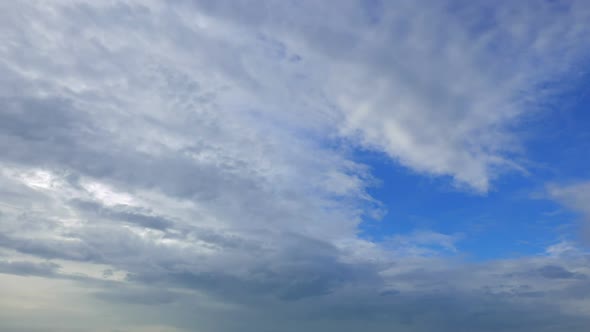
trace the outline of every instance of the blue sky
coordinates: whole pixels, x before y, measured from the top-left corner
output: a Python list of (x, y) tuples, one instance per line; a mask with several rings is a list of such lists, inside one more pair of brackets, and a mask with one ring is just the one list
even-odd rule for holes
[(590, 5), (585, 1), (362, 1), (284, 1), (30, 0), (0, 4), (0, 331), (53, 331), (100, 332), (365, 331), (585, 332), (590, 324), (590, 131), (590, 73)]
[(355, 157), (371, 167), (373, 175), (381, 182), (369, 190), (371, 195), (384, 204), (388, 212), (384, 218), (370, 219), (360, 226), (364, 236), (379, 242), (396, 233), (410, 233), (416, 230), (435, 230), (440, 233), (461, 235), (457, 246), (474, 259), (489, 259), (542, 253), (550, 244), (564, 240), (579, 240), (579, 221), (583, 216), (562, 206), (546, 194), (545, 185), (552, 183), (569, 183), (581, 182), (590, 177), (590, 161), (584, 156), (590, 147), (590, 137), (587, 132), (587, 127), (590, 122), (587, 106), (590, 101), (590, 82), (583, 67), (569, 79), (561, 78), (558, 83), (551, 82), (555, 89), (550, 97), (540, 100), (534, 116), (516, 124), (514, 130), (522, 135), (522, 143), (526, 152), (519, 158), (527, 170), (506, 175), (495, 181), (492, 189), (483, 195), (473, 194), (450, 186), (448, 178), (425, 177), (399, 165), (380, 152), (360, 150)]

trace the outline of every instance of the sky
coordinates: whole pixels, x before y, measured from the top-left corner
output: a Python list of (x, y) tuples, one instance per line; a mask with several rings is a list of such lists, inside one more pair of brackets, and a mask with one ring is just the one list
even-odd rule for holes
[(329, 331), (472, 332), (584, 332), (590, 325), (590, 79), (590, 3), (586, 1), (524, 0), (520, 1), (236, 0), (104, 0), (0, 1), (0, 330), (6, 332), (249, 332)]

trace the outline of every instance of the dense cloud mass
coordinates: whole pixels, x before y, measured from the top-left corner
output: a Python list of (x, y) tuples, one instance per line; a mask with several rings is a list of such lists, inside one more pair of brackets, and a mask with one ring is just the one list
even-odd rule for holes
[[(463, 261), (455, 246), (458, 237), (426, 231), (393, 236), (381, 244), (358, 235), (361, 222), (385, 214), (385, 207), (368, 192), (378, 182), (367, 165), (354, 159), (356, 148), (380, 152), (417, 174), (445, 178), (458, 188), (483, 194), (492, 188), (494, 179), (508, 172), (527, 172), (519, 162), (522, 148), (514, 129), (520, 119), (537, 110), (541, 101), (530, 97), (531, 90), (544, 97), (544, 84), (574, 72), (588, 46), (590, 8), (582, 2), (507, 1), (491, 8), (485, 3), (390, 1), (106, 1), (5, 1), (0, 4), (0, 292), (0, 331), (338, 331), (586, 331), (590, 323), (590, 257), (573, 244), (563, 241), (539, 255), (475, 263)], [(552, 187), (549, 196), (572, 208), (587, 212), (587, 187)]]

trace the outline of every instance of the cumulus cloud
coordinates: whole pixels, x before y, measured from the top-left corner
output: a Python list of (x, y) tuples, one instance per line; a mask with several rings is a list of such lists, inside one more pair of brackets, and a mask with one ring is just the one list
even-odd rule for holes
[(535, 103), (526, 96), (552, 77), (565, 74), (583, 53), (588, 12), (582, 4), (507, 2), (491, 9), (477, 3), (460, 9), (452, 2), (418, 6), (413, 2), (304, 2), (187, 1), (34, 1), (0, 3), (0, 241), (1, 305), (0, 328), (9, 331), (105, 331), (173, 331), (358, 330), (359, 326), (373, 330), (438, 331), (523, 331), (583, 331), (588, 324), (587, 303), (573, 290), (589, 291), (585, 255), (563, 256), (553, 247), (553, 255), (469, 265), (454, 257), (461, 236), (422, 231), (376, 243), (358, 237), (358, 226), (366, 217), (380, 214), (383, 206), (367, 193), (375, 181), (368, 166), (355, 161), (351, 149), (364, 148), (380, 151), (412, 170), (430, 176), (450, 177), (455, 184), (484, 193), (502, 170), (520, 168), (512, 156), (518, 152), (518, 136), (510, 128)]

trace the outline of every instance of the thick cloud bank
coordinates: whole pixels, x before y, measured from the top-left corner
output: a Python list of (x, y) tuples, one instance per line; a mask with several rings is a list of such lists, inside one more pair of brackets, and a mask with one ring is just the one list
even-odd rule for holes
[[(358, 224), (383, 213), (383, 205), (368, 194), (368, 188), (376, 183), (368, 167), (352, 158), (355, 148), (378, 151), (417, 174), (447, 178), (458, 187), (485, 194), (503, 172), (521, 171), (519, 136), (514, 130), (521, 118), (534, 110), (547, 82), (571, 73), (587, 48), (590, 8), (583, 2), (506, 1), (493, 8), (479, 2), (459, 2), (369, 1), (5, 1), (0, 4), (0, 325), (1, 331), (432, 331), (586, 331), (590, 323), (590, 267), (587, 255), (565, 242), (547, 249), (546, 255), (468, 264), (457, 258), (454, 236), (425, 232), (396, 236), (386, 245), (359, 238)], [(554, 197), (567, 199), (574, 190), (554, 188)]]

